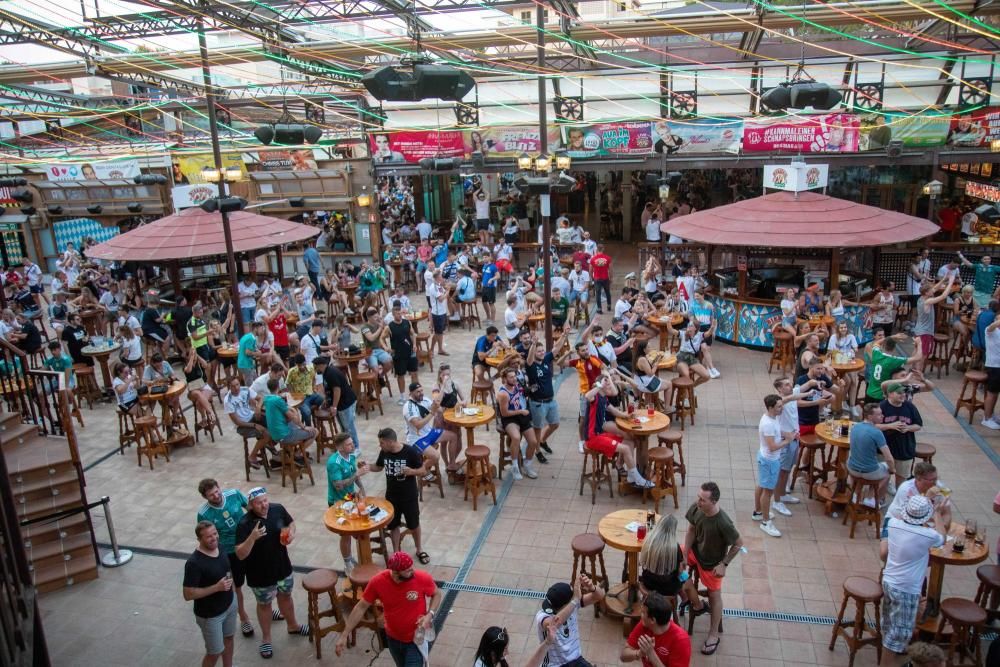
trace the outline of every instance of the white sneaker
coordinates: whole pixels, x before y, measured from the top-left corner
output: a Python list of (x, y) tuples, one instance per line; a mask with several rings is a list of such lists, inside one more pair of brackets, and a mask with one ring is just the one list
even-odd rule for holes
[(784, 516), (792, 516), (792, 512), (781, 502), (773, 502), (770, 507), (776, 512)]
[(754, 511), (752, 514), (752, 520), (755, 521), (762, 521), (763, 519), (763, 515), (762, 513), (758, 511)]
[(406, 398), (402, 396), (400, 396), (400, 397), (397, 401), (397, 405), (403, 406), (406, 402)]
[(867, 497), (861, 502), (865, 506), (874, 509), (876, 508), (876, 503), (875, 499), (871, 497)]
[(537, 472), (533, 469), (533, 465), (529, 460), (525, 460), (523, 474), (529, 478), (534, 479), (538, 478)]
[(772, 520), (762, 522), (759, 526), (762, 531), (769, 535), (773, 537), (781, 537), (781, 532), (774, 526)]
[(353, 309), (349, 308), (345, 308), (344, 313), (347, 315), (354, 315), (355, 313), (355, 311)]
[(715, 379), (720, 377), (721, 373), (715, 368), (711, 368), (710, 370), (709, 368), (709, 374), (711, 378)]
[(852, 407), (851, 411), (852, 415), (856, 418), (860, 418), (862, 415), (862, 411), (860, 406), (856, 405)]
[(633, 485), (639, 488), (652, 488), (656, 485), (651, 481), (647, 480), (635, 469), (629, 472), (627, 476), (629, 482)]
[(785, 504), (798, 504), (801, 502), (798, 498), (791, 495), (784, 495), (779, 498), (779, 502)]
[(579, 453), (583, 454), (585, 449), (585, 441), (581, 440), (579, 441), (578, 442), (578, 449)]
[(1000, 423), (997, 422), (994, 417), (990, 417), (981, 421), (981, 425), (982, 425), (993, 430), (1000, 430)]
[(519, 481), (524, 480), (518, 465), (514, 464), (511, 468), (511, 474), (514, 480)]

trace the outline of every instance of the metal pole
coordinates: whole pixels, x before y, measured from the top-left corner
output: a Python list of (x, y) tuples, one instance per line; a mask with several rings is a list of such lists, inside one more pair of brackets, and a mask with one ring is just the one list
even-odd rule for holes
[[(203, 19), (199, 18), (198, 25), (198, 37), (202, 74), (205, 91), (208, 120), (215, 166), (221, 176), (218, 185), (219, 199), (225, 198), (227, 194), (223, 166), (216, 114), (216, 97), (210, 71)], [(229, 275), (231, 299), (238, 330), (242, 335), (244, 325), (237, 286), (238, 281), (229, 216), (220, 206), (220, 215), (223, 229), (226, 252), (227, 271)], [(203, 0), (202, 5), (208, 5)]]
[(100, 501), (103, 506), (113, 552), (105, 554), (102, 558), (102, 564), (106, 567), (117, 567), (126, 564), (131, 561), (133, 554), (130, 550), (119, 548), (110, 510), (110, 498), (107, 496), (103, 496)]
[[(543, 230), (542, 243), (544, 281), (543, 294), (543, 307), (545, 311), (551, 311), (551, 290), (552, 271), (550, 250), (551, 244), (551, 229), (550, 216), (542, 214), (542, 220)], [(541, 153), (548, 153), (547, 134), (547, 102), (546, 79), (543, 75), (538, 75), (539, 126)], [(544, 70), (545, 64), (545, 41), (543, 4), (536, 5), (536, 17), (537, 59), (540, 72)], [(551, 351), (553, 346), (553, 325), (551, 312), (544, 319), (545, 339), (546, 348)], [(551, 188), (549, 198), (549, 207), (551, 207)]]

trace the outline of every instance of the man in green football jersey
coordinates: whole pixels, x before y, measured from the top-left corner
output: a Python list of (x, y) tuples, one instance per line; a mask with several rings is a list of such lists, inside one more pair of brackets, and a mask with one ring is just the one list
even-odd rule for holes
[(209, 521), (216, 527), (219, 537), (219, 549), (228, 556), (238, 605), (238, 612), (243, 636), (250, 637), (254, 635), (254, 629), (245, 610), (242, 588), (245, 581), (244, 563), (235, 556), (235, 540), (236, 528), (247, 508), (247, 499), (239, 489), (221, 490), (216, 479), (206, 478), (199, 483), (198, 490), (201, 496), (206, 500), (197, 513), (197, 521)]
[(872, 350), (868, 376), (868, 383), (865, 397), (873, 401), (882, 401), (885, 397), (881, 387), (883, 383), (892, 378), (893, 373), (902, 368), (907, 364), (911, 364), (923, 359), (919, 342), (914, 342), (914, 354), (908, 357), (898, 355), (895, 337), (888, 337), (882, 342), (880, 347)]

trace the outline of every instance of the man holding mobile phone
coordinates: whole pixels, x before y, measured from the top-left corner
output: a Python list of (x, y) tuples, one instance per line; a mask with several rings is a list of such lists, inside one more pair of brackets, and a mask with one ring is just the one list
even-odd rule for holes
[(233, 591), (233, 581), (228, 557), (219, 547), (219, 533), (211, 521), (199, 521), (195, 530), (199, 545), (185, 563), (183, 585), (183, 596), (186, 601), (193, 601), (196, 621), (202, 632), (206, 651), (202, 666), (213, 667), (221, 656), (224, 667), (231, 667), (233, 658), (233, 637), (236, 631), (237, 611), (238, 606)]

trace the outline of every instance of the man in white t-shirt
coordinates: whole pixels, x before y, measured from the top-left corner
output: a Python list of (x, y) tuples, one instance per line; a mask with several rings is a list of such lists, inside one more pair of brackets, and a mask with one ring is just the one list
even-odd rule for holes
[[(906, 650), (910, 642), (916, 622), (921, 596), (921, 590), (928, 566), (930, 549), (943, 546), (945, 542), (945, 522), (929, 499), (921, 495), (915, 495), (908, 500), (903, 510), (901, 519), (889, 517), (887, 536), (880, 541), (880, 555), (885, 561), (882, 579), (883, 596), (882, 605), (882, 645), (885, 650), (880, 665), (892, 667), (904, 664)], [(933, 528), (926, 525), (933, 518)]]
[(511, 345), (515, 345), (518, 341), (519, 334), (527, 317), (527, 312), (521, 313), (518, 308), (518, 297), (514, 290), (507, 292), (506, 302), (507, 306), (504, 313), (504, 322), (505, 334)]
[[(929, 256), (929, 250), (925, 249), (917, 253), (911, 263), (907, 277), (907, 293), (913, 297), (919, 296), (922, 281), (930, 278), (931, 264)], [(913, 301), (917, 300), (914, 297)]]
[(938, 268), (937, 275), (939, 280), (945, 279), (949, 277), (953, 277), (954, 283), (960, 286), (961, 282), (959, 265), (956, 260), (952, 260)]
[(882, 528), (882, 538), (887, 538), (888, 522), (890, 518), (902, 519), (906, 505), (911, 497), (920, 495), (928, 498), (940, 513), (945, 523), (945, 529), (950, 528), (952, 517), (950, 500), (941, 493), (936, 466), (925, 461), (920, 461), (913, 468), (913, 477), (899, 485), (891, 504), (887, 509)]
[(758, 429), (759, 435), (759, 449), (757, 457), (758, 475), (758, 482), (755, 492), (755, 505), (752, 517), (754, 521), (761, 521), (760, 527), (762, 531), (773, 537), (780, 537), (782, 533), (774, 526), (770, 512), (771, 499), (779, 477), (782, 451), (795, 439), (795, 433), (783, 432), (779, 418), (783, 405), (781, 395), (771, 394), (763, 399), (766, 411), (760, 420)]
[(473, 198), (475, 206), (476, 216), (476, 226), (479, 240), (485, 244), (492, 244), (492, 238), (490, 232), (490, 204), (489, 195), (481, 188), (474, 193)]
[(427, 296), (430, 306), (430, 310), (432, 329), (431, 353), (437, 345), (438, 354), (449, 356), (443, 346), (443, 336), (447, 327), (448, 313), (448, 290), (445, 285), (443, 274), (440, 270), (435, 270), (427, 287)]
[(592, 240), (590, 233), (584, 230), (582, 241), (584, 251), (587, 255), (592, 256), (597, 253), (597, 245), (596, 241)]
[(629, 288), (625, 287), (616, 302), (614, 308), (614, 317), (621, 318), (627, 313), (632, 310), (632, 305), (628, 300), (631, 295)]
[(995, 430), (1000, 429), (1000, 425), (994, 414), (998, 394), (1000, 394), (1000, 312), (985, 329), (983, 336), (983, 341), (985, 348), (985, 370), (987, 374), (987, 379), (985, 385), (984, 418), (981, 424)]
[(589, 297), (589, 288), (591, 281), (590, 273), (586, 270), (581, 262), (575, 262), (573, 270), (569, 274), (568, 278), (571, 289), (569, 293), (569, 299), (572, 305), (578, 300), (582, 304), (587, 304)]
[(660, 227), (661, 221), (658, 214), (654, 212), (646, 223), (645, 226), (646, 241), (657, 243), (661, 241), (660, 232), (661, 234)]
[(310, 327), (310, 331), (301, 338), (299, 344), (300, 350), (304, 357), (306, 365), (311, 365), (314, 359), (322, 353), (322, 347), (324, 340), (322, 333), (323, 322), (320, 320), (313, 320)]
[(235, 426), (239, 435), (249, 438), (256, 438), (256, 442), (249, 458), (251, 467), (259, 467), (262, 463), (261, 457), (265, 448), (271, 444), (264, 417), (260, 410), (262, 398), (257, 395), (252, 388), (242, 387), (238, 376), (229, 380), (228, 389), (222, 392), (224, 412), (228, 415)]
[(587, 575), (581, 573), (572, 586), (566, 583), (558, 583), (551, 586), (542, 602), (542, 609), (535, 615), (534, 624), (538, 629), (539, 640), (544, 642), (547, 636), (554, 635), (554, 640), (549, 646), (545, 664), (553, 666), (587, 664), (583, 659), (578, 621), (578, 609), (598, 603), (605, 595), (603, 589), (594, 585)]
[(249, 326), (253, 321), (256, 306), (257, 286), (252, 281), (249, 275), (246, 275), (243, 280), (238, 286), (239, 303), (244, 326), (249, 330)]
[(273, 363), (269, 371), (263, 374), (254, 380), (250, 387), (256, 395), (263, 397), (269, 396), (271, 393), (268, 389), (267, 384), (270, 379), (276, 379), (279, 383), (279, 392), (284, 391), (285, 387), (285, 380), (286, 370), (280, 363)]
[(682, 300), (689, 311), (694, 296), (697, 280), (696, 275), (697, 269), (691, 266), (686, 275), (677, 278), (676, 283), (679, 299)]
[[(799, 446), (798, 436), (799, 430), (799, 422), (798, 411), (799, 405), (810, 406), (815, 403), (802, 399), (797, 388), (789, 377), (783, 377), (774, 381), (773, 385), (782, 402), (781, 412), (778, 418), (782, 434), (791, 433), (794, 437), (787, 447), (781, 450), (780, 467), (776, 488), (775, 496), (772, 500), (771, 507), (775, 512), (785, 516), (791, 516), (792, 512), (785, 506), (789, 504), (798, 504), (801, 500), (786, 492), (789, 475), (797, 462)], [(803, 386), (810, 388), (815, 385), (815, 381), (811, 381)]]

